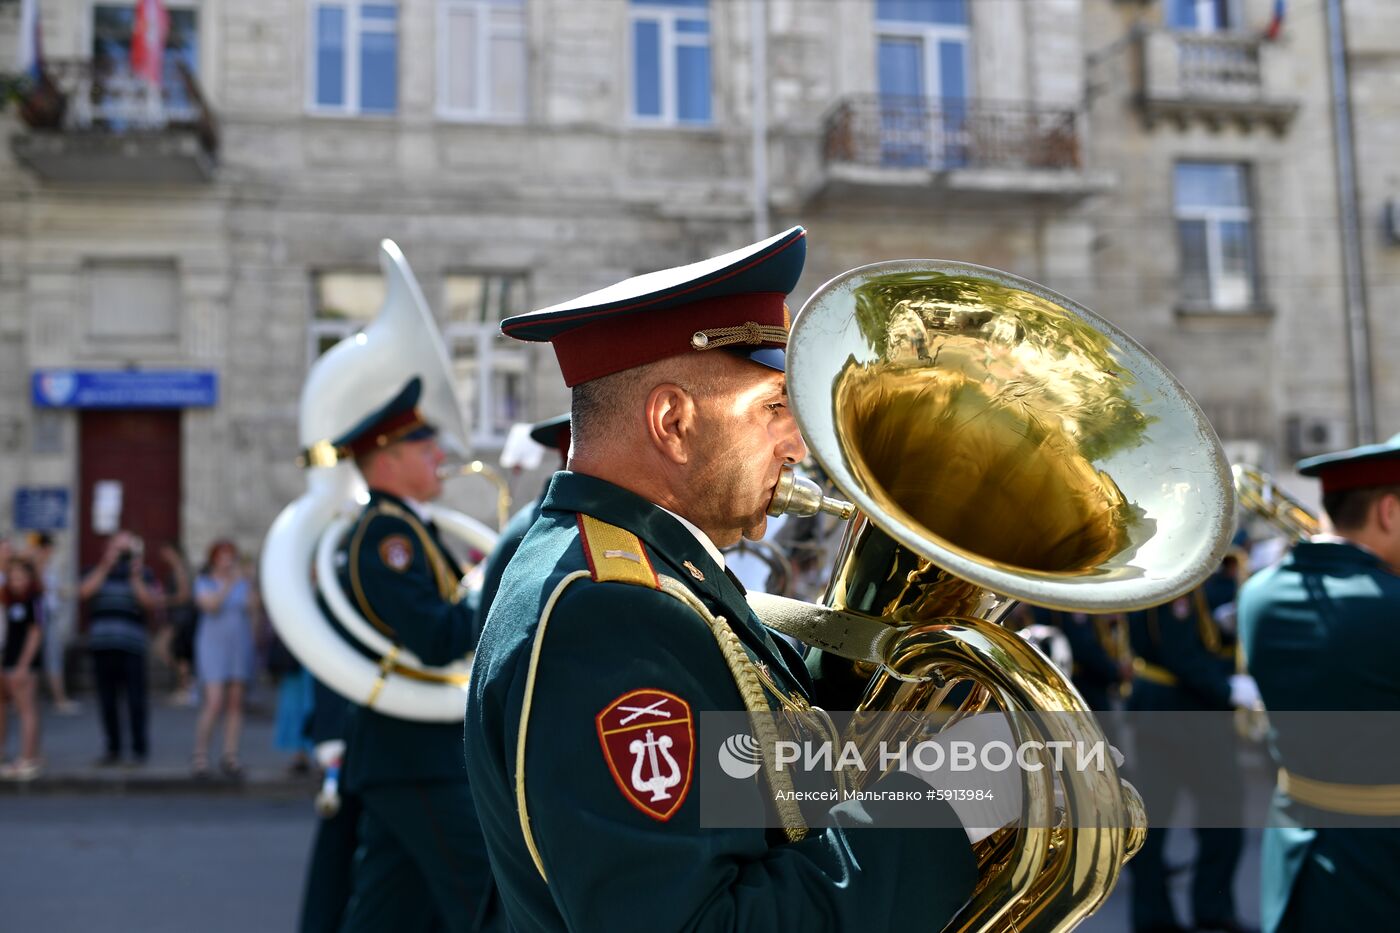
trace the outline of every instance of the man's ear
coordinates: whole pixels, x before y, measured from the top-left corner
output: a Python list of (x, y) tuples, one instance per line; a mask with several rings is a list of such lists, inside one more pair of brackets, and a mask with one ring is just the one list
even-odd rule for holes
[(1384, 532), (1388, 534), (1397, 534), (1400, 530), (1400, 495), (1393, 493), (1387, 493), (1379, 497), (1376, 504), (1376, 515), (1379, 527)]
[(689, 463), (689, 447), (695, 427), (696, 416), (694, 399), (685, 389), (673, 383), (663, 383), (653, 388), (647, 397), (645, 405), (645, 416), (648, 438), (659, 453), (668, 460), (678, 465)]

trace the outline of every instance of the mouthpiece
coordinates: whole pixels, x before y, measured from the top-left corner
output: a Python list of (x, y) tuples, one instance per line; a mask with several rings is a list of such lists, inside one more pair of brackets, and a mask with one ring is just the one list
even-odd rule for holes
[(807, 517), (823, 512), (845, 520), (851, 519), (855, 513), (854, 504), (823, 495), (821, 487), (812, 480), (797, 476), (790, 466), (784, 466), (780, 476), (767, 512), (772, 517), (786, 514)]

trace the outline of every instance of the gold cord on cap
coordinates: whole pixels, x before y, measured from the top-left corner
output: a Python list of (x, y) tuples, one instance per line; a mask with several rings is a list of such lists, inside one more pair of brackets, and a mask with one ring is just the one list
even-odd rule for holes
[(780, 326), (762, 325), (751, 321), (737, 326), (713, 328), (696, 332), (691, 339), (691, 346), (697, 350), (715, 349), (738, 344), (757, 345), (768, 343), (778, 343), (786, 345), (788, 336), (788, 328)]

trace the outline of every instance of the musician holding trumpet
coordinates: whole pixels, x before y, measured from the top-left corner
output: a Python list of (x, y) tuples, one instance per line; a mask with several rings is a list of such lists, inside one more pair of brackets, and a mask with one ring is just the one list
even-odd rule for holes
[(707, 710), (802, 710), (812, 702), (813, 685), (797, 653), (759, 624), (719, 548), (761, 536), (779, 472), (807, 455), (787, 402), (783, 370), (789, 320), (784, 298), (797, 282), (805, 255), (805, 230), (799, 227), (716, 259), (634, 278), (581, 299), (503, 322), (508, 336), (552, 343), (573, 398), (573, 443), (567, 471), (555, 475), (533, 527), (506, 569), (477, 652), (466, 718), (467, 764), (506, 915), (516, 930), (845, 929), (939, 928), (968, 899), (976, 875), (972, 853), (963, 831), (888, 828), (878, 834), (857, 828), (880, 822), (875, 807), (845, 810), (837, 828), (807, 830), (792, 813), (783, 818), (785, 831), (701, 826), (699, 793), (693, 793), (698, 715)]

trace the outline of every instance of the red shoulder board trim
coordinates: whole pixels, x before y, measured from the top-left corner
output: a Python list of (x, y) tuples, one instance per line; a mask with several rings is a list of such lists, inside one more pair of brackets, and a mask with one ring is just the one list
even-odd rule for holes
[(689, 703), (668, 692), (649, 688), (632, 691), (617, 698), (596, 716), (596, 723), (603, 754), (614, 780), (626, 799), (639, 810), (655, 820), (666, 822), (677, 812), (687, 796), (692, 782), (695, 746), (693, 720)]

